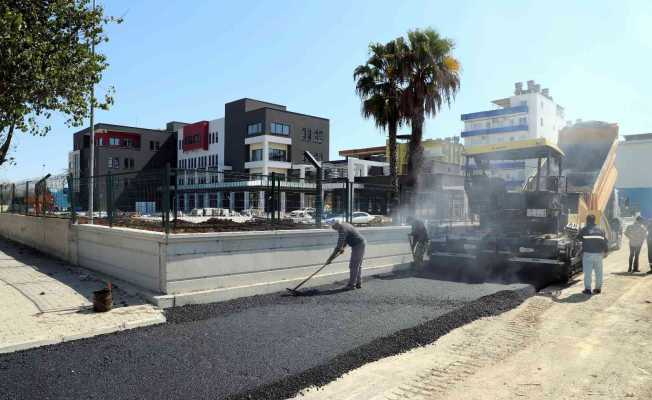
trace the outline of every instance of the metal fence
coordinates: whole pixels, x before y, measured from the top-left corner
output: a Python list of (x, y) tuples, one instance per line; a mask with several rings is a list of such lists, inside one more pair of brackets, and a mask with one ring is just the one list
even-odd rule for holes
[(47, 175), (41, 178), (11, 183), (0, 183), (0, 212), (10, 212), (19, 213), (27, 215), (45, 215), (65, 217), (70, 216), (70, 209), (68, 183), (68, 179), (66, 175), (57, 175), (55, 176)]
[[(304, 178), (275, 173), (264, 175), (206, 169), (175, 169), (169, 168), (79, 178), (63, 175), (0, 185), (0, 212), (11, 212), (32, 215), (44, 215), (71, 218), (78, 223), (91, 223), (112, 226), (122, 226), (169, 232), (179, 232), (264, 229), (285, 229), (314, 227), (340, 220), (373, 224), (389, 223), (391, 188), (385, 184), (357, 179), (354, 183), (345, 178), (318, 179), (315, 175)], [(90, 185), (93, 185), (94, 211), (88, 210)], [(374, 215), (365, 217), (364, 212)]]

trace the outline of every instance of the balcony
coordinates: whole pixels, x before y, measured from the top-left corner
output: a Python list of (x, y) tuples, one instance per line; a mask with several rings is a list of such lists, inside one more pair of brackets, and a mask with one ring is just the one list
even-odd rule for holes
[(291, 145), (292, 143), (291, 137), (280, 136), (269, 134), (261, 134), (257, 136), (253, 136), (245, 138), (245, 144), (247, 145), (266, 142), (271, 143), (283, 144), (287, 145)]
[(514, 125), (499, 127), (480, 129), (465, 131), (461, 132), (461, 138), (469, 137), (509, 132), (528, 131), (528, 124), (522, 125)]
[(524, 113), (528, 113), (528, 106), (526, 105), (521, 106), (502, 108), (494, 110), (483, 111), (474, 113), (464, 114), (461, 115), (461, 120), (464, 121), (475, 119), (489, 118), (499, 116)]
[(271, 168), (285, 169), (289, 169), (292, 167), (292, 163), (287, 161), (259, 160), (261, 161), (253, 161), (245, 162), (244, 167), (247, 169), (254, 169), (266, 167)]

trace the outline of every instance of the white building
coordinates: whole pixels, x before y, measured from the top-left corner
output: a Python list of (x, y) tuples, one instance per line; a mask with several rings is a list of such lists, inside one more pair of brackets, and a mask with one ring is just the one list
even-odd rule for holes
[(639, 213), (645, 218), (652, 219), (652, 174), (648, 173), (652, 164), (649, 157), (652, 153), (652, 133), (644, 133), (646, 134), (625, 135), (625, 140), (620, 142), (616, 158), (616, 165), (618, 172), (618, 176), (616, 187), (619, 192), (619, 200), (621, 209), (626, 209), (630, 208)]
[[(465, 148), (471, 148), (475, 146), (498, 144), (524, 140), (545, 138), (553, 143), (557, 143), (559, 131), (565, 126), (564, 109), (553, 100), (548, 89), (541, 89), (540, 85), (531, 80), (527, 82), (527, 89), (523, 89), (522, 82), (516, 82), (513, 96), (492, 101), (496, 108), (491, 110), (462, 114), (461, 119), (464, 123), (464, 129), (461, 134)], [(534, 166), (524, 162), (511, 162), (507, 163), (495, 163), (494, 175), (505, 179), (509, 186), (520, 186), (532, 173)]]
[[(225, 142), (224, 117), (209, 121), (201, 121), (180, 126), (177, 131), (177, 166), (180, 171), (177, 183), (180, 189), (180, 195), (178, 201), (179, 210), (190, 210), (197, 208), (220, 207), (222, 202), (221, 193), (198, 190), (192, 190), (209, 183), (216, 183), (222, 176), (218, 173), (232, 168), (224, 165), (225, 153)], [(212, 173), (206, 173), (208, 169)]]

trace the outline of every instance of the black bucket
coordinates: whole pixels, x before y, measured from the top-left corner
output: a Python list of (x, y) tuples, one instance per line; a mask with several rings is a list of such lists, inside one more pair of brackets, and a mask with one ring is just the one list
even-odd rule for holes
[(111, 310), (113, 305), (112, 298), (112, 291), (107, 288), (96, 291), (94, 291), (94, 295), (93, 302), (94, 311), (99, 312), (106, 312)]

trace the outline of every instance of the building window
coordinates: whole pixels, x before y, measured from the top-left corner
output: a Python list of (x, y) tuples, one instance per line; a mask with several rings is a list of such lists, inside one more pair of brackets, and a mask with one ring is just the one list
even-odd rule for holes
[(152, 141), (148, 142), (150, 143), (150, 150), (154, 150), (154, 142)]
[(110, 137), (112, 138), (109, 138), (109, 145), (112, 146), (119, 146), (120, 144), (119, 139), (114, 137)]
[(263, 159), (263, 149), (255, 149), (257, 150), (252, 150), (251, 155), (251, 161), (262, 161)]
[(301, 138), (303, 142), (309, 143), (313, 143), (322, 144), (325, 136), (323, 131), (316, 129), (306, 128), (302, 128), (302, 136)]
[(125, 169), (129, 169), (129, 160), (128, 158), (124, 158), (124, 167)]
[(247, 133), (248, 135), (252, 135), (257, 134), (262, 132), (262, 123), (255, 123), (253, 124), (249, 124), (247, 128)]
[(286, 124), (278, 123), (273, 122), (272, 124), (271, 122), (271, 133), (274, 134), (289, 136), (290, 132), (290, 126)]
[(107, 168), (109, 168), (109, 169), (113, 168), (113, 159), (112, 157), (108, 157), (107, 162)]
[(526, 125), (527, 123), (527, 118), (525, 117), (520, 117), (519, 120), (519, 124), (522, 125)]
[(286, 150), (277, 149), (271, 148), (273, 149), (269, 149), (269, 160), (274, 161), (287, 161), (287, 154)]
[(542, 117), (540, 120), (540, 125), (543, 127), (544, 124), (543, 119)]

